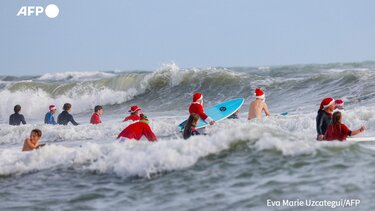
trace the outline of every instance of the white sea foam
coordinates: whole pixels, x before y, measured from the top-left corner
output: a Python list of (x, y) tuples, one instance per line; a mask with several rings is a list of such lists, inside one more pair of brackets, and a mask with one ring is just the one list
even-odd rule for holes
[(39, 80), (58, 81), (66, 80), (71, 81), (77, 81), (92, 80), (96, 80), (106, 78), (113, 77), (116, 75), (115, 74), (103, 72), (63, 72), (59, 73), (47, 73), (43, 75), (38, 78)]

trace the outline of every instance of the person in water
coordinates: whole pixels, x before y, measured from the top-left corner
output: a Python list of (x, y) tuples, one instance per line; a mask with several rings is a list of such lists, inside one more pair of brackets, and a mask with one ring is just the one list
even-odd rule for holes
[(9, 125), (17, 126), (21, 124), (21, 123), (25, 125), (26, 123), (24, 116), (21, 113), (20, 115), (21, 107), (20, 105), (16, 105), (15, 107), (14, 105), (14, 114), (10, 115), (9, 120)]
[(318, 141), (324, 140), (324, 136), (331, 121), (331, 117), (333, 112), (335, 108), (335, 100), (332, 98), (327, 98), (323, 99), (320, 105), (320, 107), (318, 111), (316, 119), (317, 139)]
[(102, 106), (98, 105), (96, 107), (95, 105), (94, 112), (91, 117), (90, 122), (92, 124), (100, 124), (102, 123), (101, 118), (102, 113), (103, 115), (104, 110)]
[(128, 112), (130, 113), (130, 115), (126, 117), (123, 121), (123, 122), (128, 121), (139, 121), (140, 119), (140, 113), (139, 113), (142, 109), (140, 108), (136, 105), (132, 106), (131, 106)]
[(363, 126), (357, 130), (351, 131), (346, 125), (342, 123), (342, 115), (340, 111), (337, 111), (333, 113), (331, 122), (325, 134), (325, 140), (328, 141), (338, 140), (341, 141), (346, 141), (347, 136), (353, 136), (363, 132), (366, 128)]
[(193, 113), (193, 114), (190, 115), (185, 126), (183, 133), (183, 138), (186, 139), (190, 138), (192, 136), (196, 135), (200, 135), (200, 134), (195, 128), (200, 118), (198, 114)]
[(344, 101), (342, 99), (338, 99), (336, 100), (335, 101), (335, 111), (343, 111), (344, 109)]
[(56, 113), (56, 106), (54, 105), (50, 105), (49, 108), (49, 112), (46, 113), (45, 118), (44, 120), (45, 124), (55, 125), (57, 124), (55, 120), (53, 115)]
[[(189, 114), (198, 114), (200, 118), (211, 125), (215, 125), (215, 121), (206, 114), (205, 114), (203, 106), (203, 95), (200, 93), (198, 92), (193, 95), (193, 97), (192, 102), (189, 108)], [(205, 128), (202, 128), (197, 130), (201, 134), (205, 134)]]
[(157, 137), (156, 136), (151, 129), (149, 125), (149, 122), (147, 118), (148, 117), (143, 114), (141, 114), (140, 117), (140, 121), (134, 123), (129, 125), (118, 135), (117, 139), (123, 139), (121, 138), (131, 139), (135, 139), (138, 141), (140, 140), (142, 136), (144, 136), (151, 142), (157, 141)]
[(238, 110), (230, 116), (229, 115), (228, 119), (239, 119), (238, 114), (239, 114), (239, 110)]
[(263, 111), (268, 118), (270, 115), (270, 113), (267, 105), (265, 102), (265, 95), (263, 91), (259, 88), (256, 88), (254, 93), (255, 99), (256, 100), (252, 101), (249, 107), (248, 118), (248, 120), (255, 119), (259, 119), (260, 121), (262, 114)]
[(41, 130), (37, 129), (33, 129), (35, 130), (32, 130), (29, 138), (25, 139), (22, 151), (29, 151), (40, 148), (41, 147), (45, 145), (46, 144), (39, 144), (40, 139), (42, 135), (42, 134)]
[(70, 122), (74, 125), (79, 125), (74, 119), (72, 115), (70, 113), (72, 109), (72, 105), (69, 103), (65, 103), (63, 107), (63, 112), (61, 112), (58, 116), (57, 124), (58, 123), (60, 125), (66, 125)]

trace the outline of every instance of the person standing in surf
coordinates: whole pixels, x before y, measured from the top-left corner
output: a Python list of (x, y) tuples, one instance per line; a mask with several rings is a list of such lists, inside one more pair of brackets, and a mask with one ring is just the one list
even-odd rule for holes
[[(195, 114), (199, 115), (200, 118), (211, 125), (215, 125), (215, 121), (206, 114), (205, 114), (203, 106), (203, 95), (200, 93), (198, 92), (193, 95), (193, 97), (192, 102), (189, 108), (189, 114)], [(205, 128), (201, 128), (197, 131), (201, 134), (205, 134)]]
[(317, 114), (316, 121), (317, 136), (317, 140), (320, 141), (324, 140), (325, 137), (324, 137), (328, 127), (331, 121), (333, 110), (334, 112), (335, 106), (335, 100), (332, 98), (326, 98), (324, 99), (323, 99), (320, 105), (320, 107)]
[(45, 118), (44, 120), (45, 124), (55, 125), (57, 124), (55, 120), (53, 115), (56, 113), (56, 106), (54, 105), (50, 105), (49, 108), (49, 112), (46, 113)]
[(25, 125), (26, 123), (24, 116), (21, 113), (20, 115), (21, 107), (20, 105), (16, 105), (15, 107), (14, 105), (14, 114), (10, 115), (9, 120), (9, 125), (18, 126), (22, 123), (23, 124)]
[(255, 99), (256, 100), (252, 101), (249, 107), (248, 118), (248, 120), (254, 119), (258, 119), (261, 120), (262, 114), (263, 111), (268, 118), (270, 115), (270, 113), (267, 105), (265, 102), (265, 95), (263, 91), (259, 88), (256, 88), (254, 93)]
[(138, 105), (133, 105), (135, 106), (131, 106), (128, 112), (130, 113), (130, 115), (126, 117), (123, 121), (123, 122), (128, 121), (139, 121), (140, 119), (140, 115), (139, 113), (142, 109), (137, 106)]
[(199, 118), (200, 118), (198, 114), (193, 113), (193, 114), (190, 115), (187, 121), (187, 123), (184, 129), (183, 134), (183, 138), (186, 139), (190, 138), (192, 136), (196, 135), (200, 135), (200, 134), (195, 128), (198, 122)]
[(95, 106), (94, 111), (94, 112), (91, 117), (90, 122), (92, 124), (97, 125), (95, 124), (100, 124), (102, 123), (101, 118), (102, 113), (103, 115), (103, 111), (104, 111), (102, 106), (99, 105)]
[(63, 107), (63, 112), (60, 113), (57, 120), (59, 125), (66, 125), (70, 122), (74, 125), (76, 126), (79, 125), (74, 119), (72, 115), (70, 114), (72, 106), (70, 103), (65, 103)]
[(365, 127), (363, 126), (357, 130), (351, 131), (346, 125), (342, 123), (342, 115), (340, 111), (337, 111), (333, 113), (331, 122), (325, 134), (325, 140), (328, 141), (338, 140), (339, 141), (346, 141), (347, 136), (353, 136), (363, 132), (365, 129)]
[(344, 111), (344, 101), (342, 99), (339, 99), (335, 100), (335, 111), (342, 111), (340, 112)]
[(149, 122), (147, 118), (148, 117), (143, 114), (141, 114), (140, 117), (140, 121), (133, 123), (128, 126), (118, 135), (117, 139), (135, 139), (138, 141), (140, 140), (142, 136), (144, 136), (151, 142), (157, 141), (157, 137), (156, 136), (151, 129), (149, 125)]

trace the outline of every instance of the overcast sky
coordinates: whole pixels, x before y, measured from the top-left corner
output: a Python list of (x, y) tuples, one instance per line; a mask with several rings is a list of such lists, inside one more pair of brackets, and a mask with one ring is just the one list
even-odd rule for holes
[[(368, 60), (375, 60), (375, 1), (371, 0), (256, 0), (159, 0), (140, 0), (96, 1), (92, 0), (52, 1), (41, 1), (1, 0), (0, 5), (1, 42), (0, 51), (0, 75), (33, 75), (51, 72), (116, 70), (153, 70), (165, 63), (175, 62), (179, 67), (242, 66), (342, 62), (348, 62)], [(46, 6), (52, 2), (60, 8), (60, 15), (54, 19), (50, 19), (44, 15), (37, 17), (16, 17), (21, 6)]]

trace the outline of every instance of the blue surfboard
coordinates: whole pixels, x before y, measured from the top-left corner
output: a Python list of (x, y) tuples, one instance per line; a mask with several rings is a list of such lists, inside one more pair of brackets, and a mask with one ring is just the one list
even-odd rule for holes
[[(210, 107), (204, 110), (204, 112), (216, 122), (218, 122), (227, 118), (233, 114), (242, 106), (244, 102), (244, 98), (236, 98), (238, 99), (233, 99), (216, 105), (212, 107)], [(207, 123), (201, 119), (200, 119), (197, 125), (197, 129), (205, 127), (209, 125), (209, 123)], [(177, 126), (182, 131), (184, 128), (187, 122), (187, 120), (186, 120)]]

